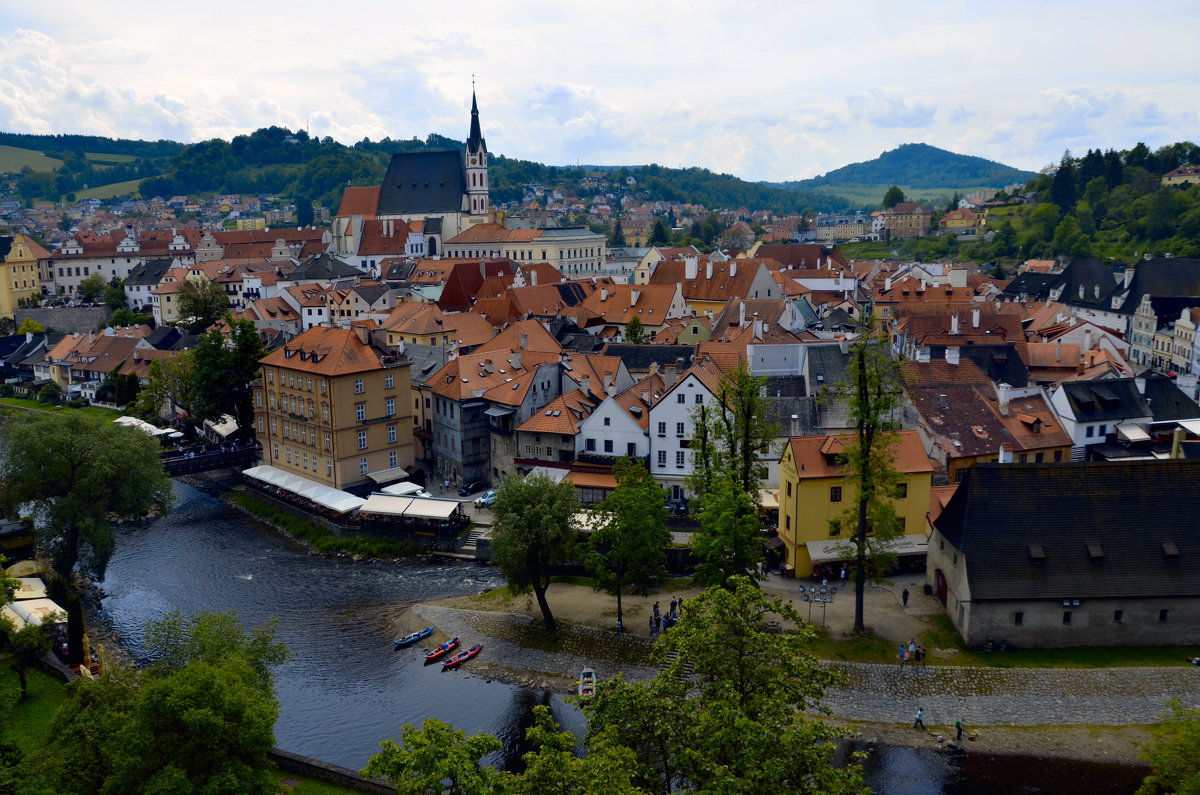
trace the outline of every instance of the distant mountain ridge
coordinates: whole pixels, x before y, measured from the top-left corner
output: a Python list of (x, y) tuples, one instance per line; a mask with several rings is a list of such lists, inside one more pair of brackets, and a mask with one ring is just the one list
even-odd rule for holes
[(848, 165), (811, 179), (770, 184), (790, 190), (805, 191), (828, 189), (844, 185), (904, 185), (922, 189), (987, 185), (999, 188), (1011, 183), (1023, 183), (1037, 176), (1035, 172), (1018, 169), (980, 157), (958, 154), (923, 143), (908, 143), (883, 153), (875, 159)]

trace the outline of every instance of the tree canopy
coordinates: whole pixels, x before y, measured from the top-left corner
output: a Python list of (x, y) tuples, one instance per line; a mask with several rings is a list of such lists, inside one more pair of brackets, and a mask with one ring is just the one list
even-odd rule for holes
[(553, 632), (558, 628), (545, 598), (554, 566), (575, 555), (575, 531), (571, 526), (571, 518), (579, 510), (579, 503), (574, 486), (570, 482), (556, 483), (544, 475), (521, 478), (511, 474), (501, 483), (494, 506), (494, 539), (492, 545), (493, 558), (514, 592), (533, 591), (542, 613), (546, 631)]
[(1137, 795), (1165, 795), (1169, 793), (1200, 793), (1200, 710), (1186, 708), (1181, 700), (1175, 699), (1168, 704), (1167, 719), (1151, 728), (1156, 741), (1144, 749), (1141, 757), (1151, 765), (1151, 771), (1137, 791)]
[(111, 518), (140, 518), (156, 506), (166, 511), (173, 501), (169, 479), (164, 475), (155, 440), (140, 431), (77, 412), (52, 413), (25, 412), (9, 417), (0, 430), (0, 474), (5, 484), (4, 501), (9, 514), (19, 506), (28, 506), (35, 519), (39, 546), (48, 554), (57, 572), (68, 578), (77, 562), (90, 574), (101, 579), (114, 547)]
[(252, 321), (243, 319), (235, 320), (228, 316), (229, 333), (227, 337), (219, 328), (213, 328), (200, 337), (193, 351), (193, 421), (217, 420), (227, 414), (236, 418), (239, 428), (238, 434), (246, 438), (252, 433), (253, 413), (251, 386), (259, 370), (259, 362), (265, 351), (261, 336)]
[(228, 306), (228, 297), (221, 285), (202, 276), (184, 278), (176, 296), (179, 320), (193, 333), (206, 329), (226, 313)]

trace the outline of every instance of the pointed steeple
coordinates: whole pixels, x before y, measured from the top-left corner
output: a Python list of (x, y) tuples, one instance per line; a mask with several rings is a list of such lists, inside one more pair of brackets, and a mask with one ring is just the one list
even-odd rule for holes
[(467, 150), (469, 154), (478, 154), (482, 152), (486, 153), (486, 144), (482, 136), (479, 120), (478, 110), (474, 87), (472, 93), (472, 102), (470, 134), (467, 143)]

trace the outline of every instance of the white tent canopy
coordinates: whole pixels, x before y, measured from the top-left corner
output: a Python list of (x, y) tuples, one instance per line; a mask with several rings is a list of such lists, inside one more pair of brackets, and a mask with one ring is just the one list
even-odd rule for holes
[(123, 416), (114, 420), (115, 424), (136, 428), (150, 435), (157, 436), (171, 433), (171, 429), (161, 429), (140, 419), (129, 416)]
[(261, 465), (243, 470), (243, 475), (292, 492), (314, 503), (339, 513), (346, 513), (360, 507), (366, 501), (349, 493), (326, 486), (269, 465)]
[(423, 490), (419, 484), (407, 481), (384, 487), (380, 490), (382, 493), (397, 496), (401, 496), (413, 494)]
[(374, 493), (369, 496), (366, 502), (360, 509), (361, 513), (396, 516), (418, 519), (439, 519), (444, 520), (450, 518), (461, 505), (457, 500), (403, 496)]
[(47, 598), (39, 598), (12, 602), (2, 607), (0, 611), (13, 622), (14, 627), (18, 630), (28, 625), (40, 625), (47, 621), (58, 624), (66, 622), (66, 613), (59, 605)]

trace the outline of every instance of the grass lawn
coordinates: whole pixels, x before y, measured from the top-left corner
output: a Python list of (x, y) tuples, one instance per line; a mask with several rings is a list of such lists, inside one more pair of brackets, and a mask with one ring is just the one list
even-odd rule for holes
[(19, 172), (24, 166), (28, 165), (35, 171), (49, 172), (64, 165), (61, 160), (48, 157), (40, 151), (4, 145), (0, 145), (0, 172)]
[[(66, 686), (59, 680), (34, 668), (27, 671), (29, 698), (16, 704), (7, 726), (8, 735), (25, 753), (34, 750), (39, 746), (43, 735), (58, 707), (66, 701)], [(0, 689), (9, 692), (18, 692), (19, 682), (16, 672), (12, 669), (10, 660), (5, 660), (0, 666)]]
[(106, 199), (122, 195), (139, 196), (138, 188), (142, 179), (127, 180), (94, 187), (85, 190), (75, 191), (78, 200), (93, 198), (98, 199)]
[(124, 415), (121, 412), (103, 407), (95, 406), (87, 406), (76, 409), (60, 406), (52, 406), (33, 400), (18, 398), (0, 398), (0, 407), (4, 405), (39, 411), (78, 411), (88, 415), (110, 420), (114, 420)]

